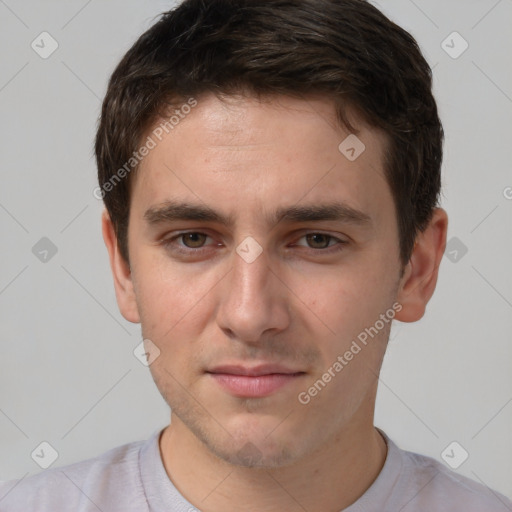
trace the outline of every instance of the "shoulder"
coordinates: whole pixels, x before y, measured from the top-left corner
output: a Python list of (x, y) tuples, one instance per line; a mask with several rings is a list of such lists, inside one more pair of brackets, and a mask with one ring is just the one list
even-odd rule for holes
[[(114, 502), (117, 509), (131, 510), (129, 506), (145, 502), (143, 487), (140, 480), (138, 459), (140, 450), (146, 441), (137, 441), (114, 448), (96, 457), (65, 466), (45, 470), (40, 473), (19, 479), (0, 482), (0, 512), (41, 512), (61, 510), (73, 510), (77, 512), (104, 510), (111, 510)], [(126, 508), (122, 502), (126, 500)]]
[(434, 509), (440, 511), (480, 512), (484, 510), (488, 512), (501, 512), (512, 511), (512, 502), (501, 494), (480, 483), (457, 473), (433, 458), (408, 451), (401, 450), (403, 464), (400, 481), (402, 487), (409, 490), (408, 495), (408, 505), (404, 508), (404, 512), (416, 510), (423, 510)]

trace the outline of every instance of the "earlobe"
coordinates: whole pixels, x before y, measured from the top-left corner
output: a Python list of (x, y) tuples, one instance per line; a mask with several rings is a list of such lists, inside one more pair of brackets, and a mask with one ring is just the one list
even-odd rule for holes
[(124, 318), (130, 322), (135, 323), (140, 323), (140, 317), (138, 311), (130, 266), (122, 256), (119, 250), (117, 239), (113, 225), (107, 210), (104, 210), (102, 216), (102, 230), (103, 238), (109, 254), (110, 265), (112, 271), (116, 297), (119, 309)]
[(396, 314), (395, 318), (403, 322), (412, 322), (417, 321), (423, 317), (428, 302), (432, 296), (437, 282), (439, 266), (445, 250), (448, 220), (446, 212), (440, 208), (436, 208), (429, 224), (425, 230), (417, 235), (416, 242), (410, 259), (404, 271), (397, 297), (397, 301), (402, 305), (402, 310)]

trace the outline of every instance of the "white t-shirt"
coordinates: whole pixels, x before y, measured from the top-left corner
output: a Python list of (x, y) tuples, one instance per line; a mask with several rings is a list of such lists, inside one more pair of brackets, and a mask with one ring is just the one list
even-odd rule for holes
[[(181, 495), (168, 477), (163, 464), (159, 448), (160, 429), (147, 440), (130, 443), (112, 449), (97, 457), (59, 468), (50, 468), (40, 473), (21, 479), (0, 482), (0, 512), (197, 512), (198, 510)], [(379, 429), (387, 443), (388, 451), (384, 466), (377, 478), (364, 494), (343, 512), (503, 512), (512, 511), (512, 502), (506, 497), (452, 471), (434, 459), (400, 449)]]

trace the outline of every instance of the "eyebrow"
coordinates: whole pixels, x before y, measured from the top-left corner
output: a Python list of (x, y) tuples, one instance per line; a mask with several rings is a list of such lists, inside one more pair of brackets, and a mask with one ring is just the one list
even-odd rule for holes
[[(298, 205), (279, 208), (266, 218), (267, 225), (274, 225), (280, 222), (296, 223), (318, 221), (339, 221), (363, 226), (372, 224), (372, 220), (369, 215), (342, 202), (330, 202), (325, 204)], [(205, 205), (174, 201), (169, 200), (146, 210), (143, 217), (150, 226), (176, 221), (198, 221), (216, 223), (232, 228), (235, 223), (235, 217), (218, 212)]]

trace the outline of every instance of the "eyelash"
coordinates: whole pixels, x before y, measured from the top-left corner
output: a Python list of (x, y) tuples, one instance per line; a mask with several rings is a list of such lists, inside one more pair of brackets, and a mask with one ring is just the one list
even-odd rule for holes
[[(195, 234), (204, 235), (209, 238), (211, 238), (208, 234), (197, 231), (188, 231), (179, 233), (168, 239), (163, 241), (163, 245), (167, 250), (187, 255), (196, 254), (201, 255), (209, 246), (205, 246), (197, 248), (182, 248), (186, 246), (175, 245), (175, 241), (189, 234)], [(313, 231), (304, 234), (298, 239), (301, 240), (301, 239), (311, 235), (321, 235), (328, 238), (328, 244), (332, 241), (338, 242), (333, 245), (326, 248), (306, 248), (315, 253), (330, 254), (336, 253), (344, 250), (344, 246), (348, 244), (348, 242), (328, 234), (326, 233)]]

